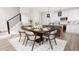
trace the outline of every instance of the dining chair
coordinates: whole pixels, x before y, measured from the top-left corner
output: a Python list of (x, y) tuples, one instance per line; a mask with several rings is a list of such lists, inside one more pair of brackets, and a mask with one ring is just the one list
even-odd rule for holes
[(53, 30), (55, 31), (48, 32), (44, 34), (44, 38), (45, 38), (47, 42), (48, 39), (48, 35), (50, 40), (54, 40), (55, 44), (57, 45), (56, 39), (55, 39), (57, 36), (57, 30)]
[(54, 40), (55, 44), (57, 45), (56, 39), (55, 39), (57, 34), (57, 30), (53, 30), (55, 31), (48, 32), (44, 34), (44, 38), (45, 38), (47, 42), (48, 40), (51, 47), (51, 49), (53, 49), (52, 45), (51, 40)]
[[(21, 29), (19, 32), (20, 36), (19, 41), (19, 43), (21, 39), (22, 41), (22, 37), (24, 37), (23, 42), (23, 46), (26, 40), (29, 40), (29, 36), (34, 36), (34, 34), (33, 33), (29, 33), (29, 30), (28, 33), (26, 33), (27, 31), (22, 28), (25, 27), (33, 27), (29, 25), (27, 26), (23, 26), (22, 24)], [(26, 45), (26, 44), (25, 43), (25, 45)]]
[[(22, 26), (22, 29), (26, 31), (24, 31), (25, 37), (24, 38), (23, 45), (24, 43), (26, 48), (28, 41), (32, 41), (33, 43), (32, 50), (31, 48), (32, 52), (35, 44), (35, 42), (39, 43), (39, 45), (42, 43), (38, 42), (39, 40), (37, 39), (41, 37), (39, 36), (38, 36), (32, 32), (24, 29), (23, 27), (26, 27), (27, 29), (31, 29), (31, 26)], [(22, 36), (21, 33), (22, 33), (21, 31), (20, 36)]]
[[(34, 36), (35, 36), (32, 32), (28, 31), (25, 31), (25, 35), (27, 36), (24, 36), (28, 39), (26, 39), (25, 46), (26, 46), (28, 42), (28, 40), (33, 41), (34, 40)], [(31, 39), (31, 37), (32, 37), (32, 38)]]
[[(25, 31), (24, 30), (20, 30), (19, 33), (20, 35), (19, 42), (22, 40), (23, 40), (23, 46), (26, 39)], [(25, 38), (23, 39), (21, 38)]]
[[(28, 41), (32, 41), (33, 43), (31, 51), (33, 51), (35, 44), (36, 40), (39, 38), (41, 38), (35, 34), (31, 33), (33, 32), (27, 31), (25, 32), (27, 39), (25, 43), (25, 47), (27, 45)], [(36, 42), (39, 43), (40, 46), (40, 42)]]
[(57, 30), (53, 30), (55, 31), (50, 32), (49, 37), (50, 35), (50, 40), (54, 40), (55, 44), (57, 45), (56, 39), (57, 35)]

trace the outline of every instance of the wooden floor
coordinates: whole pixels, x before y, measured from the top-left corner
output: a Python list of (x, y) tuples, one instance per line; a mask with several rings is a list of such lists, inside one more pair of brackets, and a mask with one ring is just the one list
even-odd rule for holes
[[(64, 38), (63, 36), (62, 40), (66, 40), (67, 42), (66, 47), (65, 45), (64, 51), (79, 51), (79, 34), (77, 34), (65, 33)], [(0, 51), (15, 51), (14, 47), (11, 45), (7, 39), (3, 39), (5, 40), (0, 40)]]
[(79, 51), (79, 34), (76, 34), (66, 33), (63, 39), (67, 41), (67, 43), (64, 50), (67, 51)]
[(0, 51), (15, 51), (14, 47), (9, 43), (7, 39), (2, 39), (4, 40), (0, 40)]

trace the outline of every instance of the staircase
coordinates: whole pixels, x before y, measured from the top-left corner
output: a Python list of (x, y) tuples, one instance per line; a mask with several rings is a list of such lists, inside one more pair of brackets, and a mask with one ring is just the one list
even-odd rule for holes
[(4, 30), (0, 31), (0, 40), (3, 39), (9, 39), (20, 35), (19, 34), (18, 32), (21, 28), (21, 14), (19, 12), (18, 14), (14, 16), (8, 20), (7, 21), (7, 31), (2, 31)]
[(9, 35), (8, 32), (0, 32), (0, 40), (5, 39), (10, 39), (11, 37), (10, 33)]

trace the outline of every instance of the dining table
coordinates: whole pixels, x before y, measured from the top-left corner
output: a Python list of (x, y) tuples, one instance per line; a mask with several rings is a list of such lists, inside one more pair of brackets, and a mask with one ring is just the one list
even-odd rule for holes
[[(38, 28), (30, 27), (28, 29), (28, 26), (22, 26), (22, 29), (28, 31), (35, 33), (33, 34), (38, 36), (41, 37), (35, 40), (35, 41), (39, 43), (40, 42), (44, 42), (44, 40), (43, 35), (47, 33), (50, 33), (52, 31), (57, 30), (57, 28), (47, 27), (42, 28)], [(50, 39), (48, 38), (51, 48), (52, 49), (53, 49)]]
[(32, 27), (28, 28), (27, 26), (22, 26), (22, 29), (28, 31), (32, 32), (36, 35), (41, 37), (37, 40), (36, 39), (37, 43), (39, 40), (39, 42), (43, 40), (43, 34), (47, 33), (45, 32), (50, 32), (50, 31), (49, 27), (48, 30), (43, 30), (43, 28), (36, 28)]

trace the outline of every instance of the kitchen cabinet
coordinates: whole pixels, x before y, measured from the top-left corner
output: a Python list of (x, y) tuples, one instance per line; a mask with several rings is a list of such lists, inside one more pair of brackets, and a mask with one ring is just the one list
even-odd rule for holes
[(75, 33), (79, 34), (79, 24), (75, 24), (73, 23), (71, 24), (67, 24), (67, 27), (66, 32), (73, 33)]

